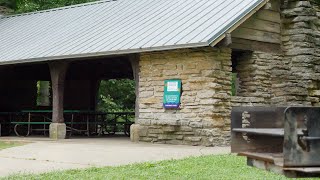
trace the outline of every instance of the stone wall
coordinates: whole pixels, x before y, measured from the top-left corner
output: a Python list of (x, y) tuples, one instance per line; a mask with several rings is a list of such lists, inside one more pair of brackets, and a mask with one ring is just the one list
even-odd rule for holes
[(295, 105), (311, 105), (315, 106), (319, 105), (320, 90), (320, 58), (319, 54), (320, 50), (319, 45), (320, 45), (319, 18), (319, 11), (314, 7), (310, 1), (289, 0), (288, 2), (284, 4), (281, 12), (282, 18), (282, 46), (284, 53), (284, 57), (283, 61), (288, 65), (288, 71), (283, 73), (283, 83), (277, 85), (283, 87), (283, 93), (279, 96), (285, 104)]
[[(132, 129), (134, 135), (136, 140), (159, 143), (200, 145), (212, 146), (217, 145), (228, 145), (230, 137), (230, 110), (231, 74), (231, 50), (227, 48), (220, 48), (206, 48), (184, 49), (180, 50), (143, 53), (140, 55), (139, 92), (139, 117)], [(182, 79), (182, 85), (181, 110), (165, 110), (163, 107), (164, 79)]]
[(271, 100), (274, 96), (272, 87), (273, 81), (277, 79), (273, 77), (277, 76), (277, 72), (273, 69), (281, 62), (282, 58), (282, 54), (276, 54), (261, 52), (246, 52), (236, 57), (234, 57), (237, 62), (236, 70), (239, 84), (236, 96), (231, 98), (232, 106), (268, 106), (271, 104)]
[[(203, 145), (210, 146), (230, 144), (230, 112), (232, 106), (271, 106), (304, 105), (319, 106), (320, 92), (320, 11), (311, 1), (285, 0), (281, 12), (282, 30), (281, 28), (282, 53), (274, 54), (262, 52), (246, 52), (237, 57), (237, 69), (239, 81), (239, 88), (236, 96), (230, 97), (231, 69), (231, 50), (227, 48), (220, 49), (216, 48), (200, 48), (146, 53), (140, 54), (139, 93), (139, 116), (132, 128), (132, 138), (136, 140), (159, 143)], [(162, 104), (164, 79), (181, 79), (183, 86), (181, 110), (164, 110)]]
[(281, 35), (283, 54), (274, 54), (259, 52), (246, 53), (238, 59), (237, 71), (239, 74), (239, 88), (237, 96), (231, 98), (232, 106), (276, 106), (297, 105), (316, 106), (320, 105), (319, 101), (320, 95), (320, 31), (319, 33), (320, 25), (320, 13), (319, 8), (309, 1), (291, 0), (284, 2), (281, 13), (282, 26)]

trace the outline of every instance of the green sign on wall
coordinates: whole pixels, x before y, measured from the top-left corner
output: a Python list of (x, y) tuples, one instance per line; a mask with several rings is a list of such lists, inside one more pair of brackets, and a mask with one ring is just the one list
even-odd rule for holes
[(171, 80), (165, 80), (164, 94), (163, 99), (163, 104), (164, 108), (169, 109), (174, 109), (179, 108), (180, 104), (181, 90), (181, 80), (173, 79)]

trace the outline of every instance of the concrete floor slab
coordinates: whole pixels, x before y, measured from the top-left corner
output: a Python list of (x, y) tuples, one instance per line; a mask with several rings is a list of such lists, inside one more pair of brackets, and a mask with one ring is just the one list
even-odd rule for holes
[(78, 139), (68, 139), (56, 141), (52, 141), (46, 138), (0, 138), (0, 140), (13, 141), (21, 141), (32, 142), (23, 146), (7, 149), (0, 151), (0, 176), (7, 176), (7, 175), (21, 172), (40, 173), (56, 170), (69, 169), (73, 169), (90, 167), (113, 166), (150, 161), (155, 161), (171, 159), (178, 159), (193, 156), (197, 156), (213, 154), (226, 154), (230, 153), (230, 147), (205, 147), (187, 146), (173, 145), (142, 143), (132, 143), (128, 138), (120, 137), (114, 137), (110, 138), (100, 138)]

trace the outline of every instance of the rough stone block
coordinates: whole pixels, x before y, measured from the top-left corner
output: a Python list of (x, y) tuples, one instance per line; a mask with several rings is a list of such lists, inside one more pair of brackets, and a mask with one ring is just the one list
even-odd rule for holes
[(189, 126), (193, 128), (202, 128), (203, 126), (204, 125), (200, 122), (190, 122)]
[(139, 93), (139, 97), (142, 98), (146, 98), (151, 97), (155, 94), (154, 93), (153, 91), (143, 91)]
[(161, 129), (150, 129), (149, 128), (148, 133), (153, 134), (161, 134), (165, 132)]
[[(149, 119), (144, 119), (140, 117), (139, 118), (136, 123), (136, 124), (145, 125), (149, 125), (150, 127), (151, 123), (151, 120)], [(140, 113), (139, 117), (141, 115)]]
[(147, 142), (152, 142), (155, 140), (152, 138), (146, 137), (142, 137), (141, 136), (140, 141)]
[(163, 126), (162, 129), (164, 132), (173, 132), (177, 131), (177, 126)]
[(170, 140), (175, 139), (174, 135), (168, 134), (160, 134), (158, 137), (159, 140)]
[(139, 125), (141, 126), (134, 126), (134, 128), (137, 128), (138, 133), (140, 137), (143, 136), (147, 136), (148, 134), (148, 130), (149, 130), (148, 126), (143, 126)]
[(179, 132), (175, 132), (174, 134), (179, 135), (193, 135), (196, 133), (192, 131), (193, 132), (187, 132), (177, 131)]
[(185, 137), (184, 139), (187, 141), (196, 142), (200, 142), (202, 138), (203, 137)]
[[(168, 119), (162, 118), (158, 120), (151, 121), (151, 124), (158, 125), (166, 125), (175, 126), (179, 125), (179, 120), (175, 119)], [(169, 117), (173, 115), (167, 114), (169, 115), (165, 115)], [(163, 117), (165, 117), (164, 115)]]
[(182, 135), (177, 135), (174, 137), (178, 140), (183, 140), (184, 136)]
[(130, 127), (130, 138), (132, 142), (138, 142), (140, 137), (139, 134), (140, 125), (138, 124), (132, 124)]
[(154, 97), (149, 97), (151, 98), (146, 98), (142, 99), (140, 103), (145, 104), (156, 104), (161, 102), (162, 101), (158, 98)]
[(312, 7), (309, 1), (296, 1), (298, 2), (294, 2), (296, 3), (295, 6), (296, 7)]
[(192, 132), (193, 130), (193, 128), (186, 126), (181, 126), (180, 129), (180, 131), (188, 132)]
[(65, 139), (66, 137), (66, 124), (64, 123), (51, 123), (49, 127), (49, 130), (50, 138), (56, 140), (61, 139)]
[(183, 143), (183, 141), (179, 140), (169, 140), (164, 142), (167, 144), (171, 144), (178, 145), (182, 145)]
[(314, 90), (310, 92), (310, 95), (313, 96), (320, 96), (320, 90)]
[(152, 138), (158, 138), (159, 134), (153, 134), (149, 133), (147, 137)]

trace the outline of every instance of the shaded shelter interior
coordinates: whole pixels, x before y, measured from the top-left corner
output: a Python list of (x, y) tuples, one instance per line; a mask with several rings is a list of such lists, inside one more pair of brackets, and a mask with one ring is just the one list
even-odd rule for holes
[[(90, 110), (95, 110), (98, 89), (100, 80), (105, 79), (119, 79), (124, 78), (129, 79), (133, 79), (132, 67), (127, 57), (117, 57), (115, 58), (95, 59), (76, 61), (70, 62), (66, 77), (65, 88), (64, 105), (65, 109)], [(0, 66), (0, 84), (1, 82), (0, 91), (1, 95), (0, 108), (1, 111), (16, 111), (24, 109), (36, 109), (42, 107), (37, 107), (37, 81), (51, 81), (48, 64), (44, 63), (40, 63), (38, 64), (16, 65)]]
[[(50, 86), (51, 82), (50, 70), (48, 64), (49, 63), (33, 63), (31, 64), (6, 65), (0, 66), (0, 112), (19, 112), (29, 110), (52, 110), (52, 90)], [(121, 57), (85, 59), (69, 61), (64, 88), (64, 110), (95, 111), (97, 104), (97, 96), (99, 85), (101, 80), (116, 79), (133, 79), (133, 72), (131, 64), (128, 57), (123, 56)], [(39, 82), (48, 82), (49, 93), (49, 103), (45, 106), (43, 106), (37, 102), (39, 97)], [(7, 121), (7, 119), (0, 119), (0, 121)], [(7, 134), (4, 130), (2, 135)], [(66, 119), (67, 122), (70, 119)], [(14, 119), (13, 121), (18, 121)]]

